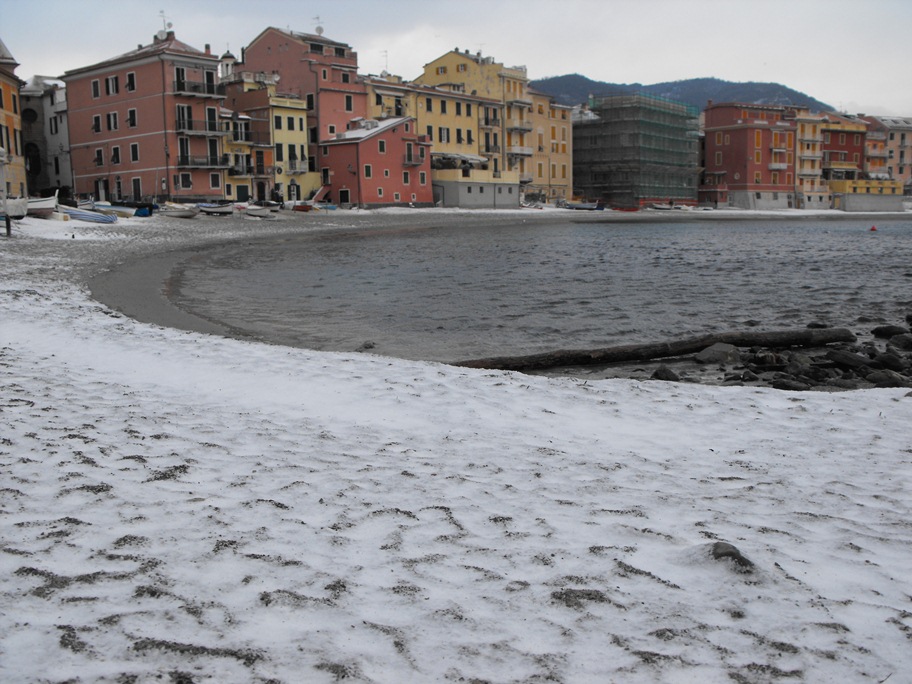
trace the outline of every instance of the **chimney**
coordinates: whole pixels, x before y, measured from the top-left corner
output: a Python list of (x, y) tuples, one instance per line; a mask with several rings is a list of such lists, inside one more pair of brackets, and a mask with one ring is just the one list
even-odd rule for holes
[(211, 53), (211, 51), (210, 44), (206, 43), (208, 44), (205, 44), (205, 50), (204, 50), (206, 55), (210, 55)]

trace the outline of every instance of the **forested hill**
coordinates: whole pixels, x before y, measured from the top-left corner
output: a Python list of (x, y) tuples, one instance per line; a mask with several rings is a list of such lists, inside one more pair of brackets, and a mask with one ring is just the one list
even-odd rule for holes
[(637, 84), (617, 84), (595, 81), (579, 74), (573, 74), (530, 81), (530, 85), (537, 90), (552, 96), (560, 103), (571, 106), (587, 102), (590, 95), (596, 96), (641, 93), (663, 97), (695, 106), (700, 110), (705, 108), (709, 100), (716, 102), (734, 102), (758, 104), (806, 106), (813, 111), (833, 111), (833, 107), (810, 96), (777, 83), (746, 82), (742, 83), (725, 81), (717, 78), (701, 78), (647, 85)]

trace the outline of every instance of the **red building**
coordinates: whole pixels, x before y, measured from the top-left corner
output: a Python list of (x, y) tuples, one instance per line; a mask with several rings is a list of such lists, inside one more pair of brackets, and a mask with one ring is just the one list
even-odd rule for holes
[(180, 201), (203, 201), (223, 196), (224, 171), (228, 166), (221, 139), (225, 132), (219, 122), (219, 110), (223, 95), (222, 87), (218, 85), (218, 57), (210, 53), (209, 46), (202, 52), (176, 39), (172, 31), (160, 31), (151, 44), (103, 62), (67, 72), (62, 78), (67, 87), (70, 140), (75, 192), (81, 195), (94, 195), (96, 199), (130, 200), (173, 199)]
[(261, 32), (242, 52), (241, 63), (236, 68), (246, 71), (272, 73), (279, 75), (282, 90), (300, 97), (306, 101), (308, 111), (309, 149), (316, 151), (315, 157), (309, 160), (309, 168), (320, 171), (324, 186), (334, 170), (330, 163), (322, 158), (322, 144), (334, 139), (337, 134), (345, 132), (350, 121), (356, 117), (368, 117), (366, 88), (357, 73), (358, 65), (357, 54), (349, 45), (330, 40), (320, 35), (299, 33), (271, 27)]
[(433, 206), (433, 194), (430, 175), (430, 143), (425, 136), (417, 136), (414, 117), (397, 117), (378, 120), (355, 119), (346, 132), (337, 134), (335, 138), (322, 143), (321, 156), (330, 169), (325, 180), (325, 199), (344, 205), (352, 204), (366, 207), (396, 205)]
[(787, 107), (733, 103), (714, 104), (710, 101), (704, 113), (704, 170), (699, 192), (700, 203), (732, 206), (748, 209), (769, 209), (793, 207), (795, 182), (795, 115), (793, 109)]

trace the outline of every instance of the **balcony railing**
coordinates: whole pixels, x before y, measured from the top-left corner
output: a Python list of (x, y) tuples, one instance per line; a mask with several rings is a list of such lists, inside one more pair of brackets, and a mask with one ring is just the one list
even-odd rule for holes
[(230, 132), (230, 137), (231, 141), (239, 143), (248, 143), (254, 145), (266, 145), (271, 146), (272, 144), (270, 134), (253, 131), (246, 131), (236, 130)]
[(408, 166), (420, 166), (424, 163), (424, 159), (418, 156), (412, 155), (405, 155), (403, 159), (403, 165)]
[(218, 121), (210, 120), (200, 120), (177, 118), (175, 126), (177, 131), (188, 134), (213, 135), (227, 135), (227, 131), (223, 130)]
[(528, 131), (532, 131), (533, 127), (532, 123), (526, 120), (514, 119), (507, 122), (507, 128), (513, 130)]
[(479, 122), (481, 127), (494, 128), (498, 128), (502, 125), (502, 120), (496, 116), (481, 116)]
[(518, 146), (514, 145), (512, 146), (508, 146), (507, 151), (508, 154), (516, 156), (531, 156), (533, 153), (533, 148), (528, 146)]
[(788, 163), (771, 163), (767, 166), (769, 170), (784, 170), (788, 168)]
[(287, 162), (286, 167), (286, 173), (292, 175), (304, 173), (308, 172), (308, 162), (305, 160), (292, 159)]
[(178, 79), (174, 81), (173, 86), (175, 93), (195, 95), (200, 96), (223, 97), (225, 93), (225, 88), (224, 84), (220, 84), (186, 80), (182, 79)]
[(177, 161), (177, 167), (184, 167), (211, 168), (228, 168), (230, 165), (228, 155), (221, 155), (211, 156), (212, 155), (201, 156), (179, 155)]

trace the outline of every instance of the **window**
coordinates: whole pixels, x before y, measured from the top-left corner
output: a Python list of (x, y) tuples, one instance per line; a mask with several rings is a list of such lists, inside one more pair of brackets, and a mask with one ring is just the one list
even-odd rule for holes
[(723, 140), (723, 134), (720, 130), (720, 132), (716, 132), (715, 137), (715, 144), (717, 145), (721, 145)]
[(762, 131), (756, 129), (755, 134), (755, 147), (759, 149), (762, 145)]
[(364, 167), (364, 177), (367, 178), (372, 178), (372, 166), (369, 164), (365, 164)]
[(342, 72), (341, 75), (341, 79), (342, 83), (350, 83), (350, 76), (349, 72)]
[(95, 150), (95, 166), (104, 166), (104, 158), (103, 151), (100, 147)]
[(762, 175), (760, 171), (756, 171), (754, 177), (754, 183), (759, 185), (762, 181)]
[(422, 171), (420, 172), (419, 173), (419, 182), (422, 186), (426, 185), (426, 172)]
[(430, 97), (426, 98), (426, 107), (425, 105), (426, 112), (433, 112), (433, 103), (432, 99)]
[(125, 87), (126, 91), (131, 92), (136, 91), (136, 77), (135, 72), (129, 72), (126, 76), (126, 80)]
[(329, 135), (334, 136), (336, 132), (336, 126), (331, 124), (329, 125), (328, 126), (328, 131)]
[(448, 143), (450, 139), (449, 136), (449, 129), (445, 127), (439, 127), (439, 142), (444, 143)]
[(467, 144), (472, 145), (474, 141), (473, 140), (473, 134), (471, 129), (467, 129), (466, 132), (466, 140)]
[(275, 162), (284, 162), (284, 149), (281, 143), (275, 143)]
[(720, 151), (716, 151), (715, 154), (715, 165), (720, 166), (721, 166), (723, 162), (722, 159), (722, 152)]
[(315, 106), (315, 95), (312, 93), (308, 93), (306, 96), (306, 108), (312, 111)]
[(472, 106), (470, 103), (466, 103), (466, 116), (472, 116)]
[(382, 106), (383, 104), (383, 99), (381, 94), (376, 92), (375, 97), (375, 106)]
[(327, 69), (323, 68), (321, 73), (322, 77), (322, 80), (328, 80), (328, 73)]
[(458, 128), (456, 130), (456, 140), (457, 144), (463, 144), (463, 133), (462, 129)]
[(403, 185), (409, 185), (410, 183), (410, 175), (408, 171), (404, 171), (403, 174)]
[(345, 112), (353, 112), (353, 95), (345, 95)]
[(210, 189), (217, 189), (221, 187), (221, 174), (217, 173), (210, 173)]
[(101, 119), (100, 115), (93, 115), (92, 131), (97, 133), (101, 131)]
[(445, 66), (439, 66), (436, 71), (437, 75), (443, 75), (447, 73), (447, 67)]
[(281, 130), (282, 128), (282, 117), (279, 115), (274, 115), (274, 129), (277, 130)]
[(139, 161), (139, 147), (138, 143), (130, 143), (130, 152), (131, 162), (135, 162)]
[(120, 164), (121, 160), (120, 155), (120, 147), (115, 145), (112, 149), (112, 153), (111, 160), (112, 164)]
[(178, 187), (182, 188), (186, 188), (188, 189), (192, 188), (192, 178), (190, 173), (180, 173), (180, 183)]
[(446, 100), (442, 100), (440, 104), (440, 113), (442, 114), (446, 114), (447, 112), (447, 102)]
[(854, 143), (855, 145), (859, 145), (861, 142), (861, 138), (860, 134), (855, 134), (854, 139)]
[(107, 95), (114, 95), (118, 93), (119, 89), (118, 76), (110, 76), (105, 79), (105, 89)]
[(100, 83), (98, 80), (94, 80), (91, 82), (92, 98), (96, 99), (100, 97)]
[(383, 188), (378, 188), (377, 191), (377, 196), (379, 197), (383, 197)]
[(400, 194), (399, 192), (395, 192), (394, 195), (394, 201), (399, 202), (400, 200)]
[(386, 154), (386, 141), (382, 139), (378, 141), (378, 152), (382, 154)]
[(756, 150), (754, 156), (754, 162), (759, 164), (762, 163), (762, 153), (760, 150)]
[(840, 145), (844, 145), (846, 141), (846, 134), (844, 133), (840, 133), (839, 136), (839, 143)]
[(456, 102), (455, 105), (455, 113), (458, 117), (462, 115), (462, 103), (460, 102)]
[(385, 178), (389, 178), (390, 177), (390, 173), (389, 169), (384, 169), (383, 175)]
[(434, 138), (433, 133), (433, 126), (429, 125), (426, 128), (426, 134), (429, 141), (433, 142)]
[(287, 116), (286, 118), (287, 130), (292, 131), (296, 130), (295, 129), (295, 125), (294, 118), (293, 116)]
[(118, 130), (118, 116), (116, 112), (110, 112), (106, 115), (107, 123), (107, 128), (109, 131)]
[(129, 127), (137, 127), (137, 109), (129, 109), (127, 116), (127, 123)]
[(58, 120), (57, 116), (54, 116), (49, 119), (50, 133), (54, 135), (58, 133)]

